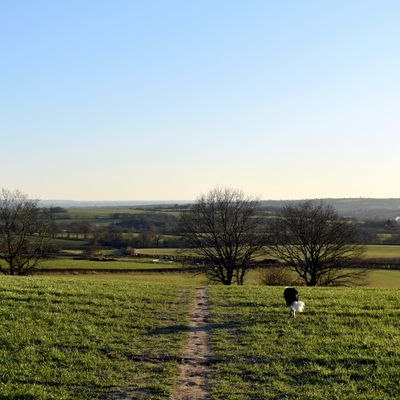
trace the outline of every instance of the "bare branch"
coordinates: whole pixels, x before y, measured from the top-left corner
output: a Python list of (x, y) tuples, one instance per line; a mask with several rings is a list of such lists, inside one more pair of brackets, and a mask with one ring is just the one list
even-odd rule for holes
[(331, 285), (349, 281), (357, 277), (361, 274), (344, 270), (351, 265), (352, 260), (361, 256), (364, 250), (363, 246), (359, 244), (357, 227), (350, 222), (343, 220), (331, 206), (322, 203), (316, 204), (308, 201), (297, 205), (290, 205), (283, 208), (280, 218), (278, 218), (271, 224), (269, 233), (270, 243), (269, 251), (271, 255), (295, 271), (308, 286), (323, 285)]
[(212, 190), (206, 195), (201, 196), (191, 210), (184, 213), (181, 218), (181, 228), (185, 241), (185, 247), (192, 248), (197, 255), (204, 260), (204, 270), (210, 280), (229, 285), (235, 282), (241, 285), (254, 257), (262, 248), (265, 243), (265, 235), (259, 231), (260, 221), (256, 214), (258, 202), (240, 191), (229, 189), (217, 188)]
[(50, 246), (50, 235), (48, 234), (49, 222), (49, 216), (41, 211), (37, 205), (37, 201), (28, 199), (26, 195), (18, 191), (13, 192), (3, 189), (0, 193), (0, 259), (4, 260), (0, 268), (0, 271), (5, 274), (16, 275), (25, 275), (33, 271), (37, 266), (41, 258), (47, 254)]

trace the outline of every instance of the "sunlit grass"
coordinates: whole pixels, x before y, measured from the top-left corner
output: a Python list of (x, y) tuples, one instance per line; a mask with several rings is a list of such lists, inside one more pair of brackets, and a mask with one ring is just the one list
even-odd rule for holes
[[(75, 279), (94, 280), (110, 280), (138, 282), (151, 282), (172, 284), (181, 285), (204, 285), (209, 283), (204, 274), (200, 274), (189, 272), (170, 272), (161, 273), (149, 271), (154, 268), (160, 268), (160, 264), (150, 264), (148, 263), (143, 266), (148, 269), (149, 273), (143, 272), (134, 273), (135, 267), (125, 269), (130, 273), (102, 273), (102, 269), (98, 268), (96, 273), (72, 275), (68, 275)], [(372, 270), (367, 270), (365, 278), (362, 281), (362, 285), (366, 287), (389, 288), (400, 288), (400, 270), (383, 270), (376, 269)], [(255, 270), (250, 270), (245, 279), (245, 285), (262, 285), (261, 279), (264, 269), (257, 269)], [(75, 268), (76, 264), (64, 264), (59, 268), (61, 277), (67, 276), (62, 270), (68, 268)], [(296, 274), (292, 272), (291, 275), (294, 281), (297, 278)], [(104, 263), (104, 269), (110, 263)], [(86, 268), (82, 268), (82, 270), (89, 269), (89, 263)], [(136, 268), (139, 268), (139, 263)]]
[[(367, 245), (365, 247), (366, 251), (363, 258), (393, 258), (400, 257), (400, 246), (396, 245)], [(146, 249), (138, 249), (138, 253), (144, 254), (174, 255), (179, 254), (180, 250), (181, 249), (173, 248), (166, 249), (162, 248), (150, 248)], [(265, 254), (261, 255), (258, 259), (268, 258), (268, 254), (266, 250)], [(186, 254), (190, 254), (190, 250), (188, 250)]]
[(168, 398), (174, 384), (185, 334), (188, 315), (188, 306), (193, 296), (193, 288), (165, 285), (133, 284), (129, 282), (71, 279), (2, 277), (0, 281), (0, 399), (85, 399), (106, 398), (118, 393), (124, 393), (136, 398), (144, 393), (146, 399)]
[[(168, 399), (176, 380), (181, 354), (186, 337), (189, 306), (193, 298), (195, 286), (206, 284), (205, 276), (187, 273), (147, 274), (83, 274), (70, 277), (3, 277), (0, 281), (0, 399), (78, 399), (111, 398), (120, 392), (131, 398)], [(294, 320), (289, 320), (280, 287), (211, 285), (209, 290), (211, 297), (211, 399), (218, 399), (387, 399), (400, 397), (400, 390), (397, 383), (400, 379), (400, 343), (398, 290), (358, 288), (315, 288), (299, 287), (301, 299), (306, 302), (306, 311)], [(385, 273), (398, 271), (375, 271)]]
[(305, 313), (289, 320), (282, 294), (284, 288), (250, 287), (211, 288), (212, 314), (212, 349), (215, 359), (212, 371), (212, 399), (314, 399), (318, 400), (333, 399), (373, 399), (378, 400), (400, 398), (400, 343), (398, 291), (380, 289), (300, 288), (300, 297), (306, 304)]
[(125, 260), (122, 259), (114, 261), (102, 261), (80, 260), (76, 260), (69, 258), (56, 258), (53, 259), (41, 261), (39, 268), (42, 269), (95, 269), (99, 270), (104, 269), (120, 269), (133, 270), (138, 269), (171, 268), (180, 268), (183, 266), (179, 263), (170, 262), (161, 260), (153, 263), (151, 259)]
[[(102, 273), (101, 272), (94, 274), (87, 274), (69, 275), (71, 280), (76, 280), (100, 282), (122, 282), (165, 285), (163, 284), (182, 286), (197, 286), (205, 285), (208, 283), (206, 278), (203, 274), (181, 273), (133, 273)], [(51, 275), (51, 277), (43, 277), (43, 279), (65, 279), (65, 274), (60, 274), (58, 275)], [(40, 279), (41, 275), (36, 278)]]
[[(355, 283), (364, 287), (389, 288), (400, 288), (400, 270), (391, 270), (375, 269), (365, 270), (365, 276), (360, 280), (354, 281)], [(264, 269), (257, 269), (249, 271), (245, 279), (245, 285), (260, 285), (262, 276), (264, 272)], [(290, 273), (292, 281), (295, 281), (298, 277), (295, 272), (291, 271)]]

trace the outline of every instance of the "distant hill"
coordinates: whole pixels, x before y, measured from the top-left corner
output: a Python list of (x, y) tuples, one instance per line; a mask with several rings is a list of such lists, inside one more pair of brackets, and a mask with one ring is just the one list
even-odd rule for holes
[[(326, 199), (312, 199), (317, 202), (320, 201), (332, 205), (342, 216), (360, 219), (393, 219), (400, 216), (400, 198), (392, 199), (360, 198), (349, 198), (337, 199), (330, 198)], [(265, 209), (274, 213), (279, 212), (280, 208), (287, 204), (295, 204), (306, 200), (281, 200), (277, 201), (271, 200), (261, 201), (261, 206)]]

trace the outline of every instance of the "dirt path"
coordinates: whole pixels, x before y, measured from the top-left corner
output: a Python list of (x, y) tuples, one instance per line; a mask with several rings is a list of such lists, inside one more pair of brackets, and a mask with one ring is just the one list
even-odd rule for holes
[(209, 368), (208, 364), (209, 358), (209, 332), (210, 326), (208, 321), (209, 313), (209, 300), (207, 288), (201, 287), (196, 289), (195, 299), (191, 311), (189, 327), (190, 329), (188, 342), (184, 350), (182, 362), (180, 366), (180, 375), (177, 381), (177, 387), (175, 393), (172, 395), (171, 400), (198, 400), (209, 399), (209, 390), (208, 380)]

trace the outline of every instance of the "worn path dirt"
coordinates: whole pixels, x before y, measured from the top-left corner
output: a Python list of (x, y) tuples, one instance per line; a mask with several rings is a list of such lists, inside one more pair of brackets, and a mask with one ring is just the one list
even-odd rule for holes
[(180, 367), (180, 375), (177, 380), (177, 387), (170, 400), (202, 400), (209, 399), (209, 386), (208, 382), (209, 366), (209, 333), (210, 327), (209, 320), (209, 300), (207, 288), (201, 287), (196, 289), (196, 293), (190, 316), (188, 343), (184, 349), (182, 361)]

